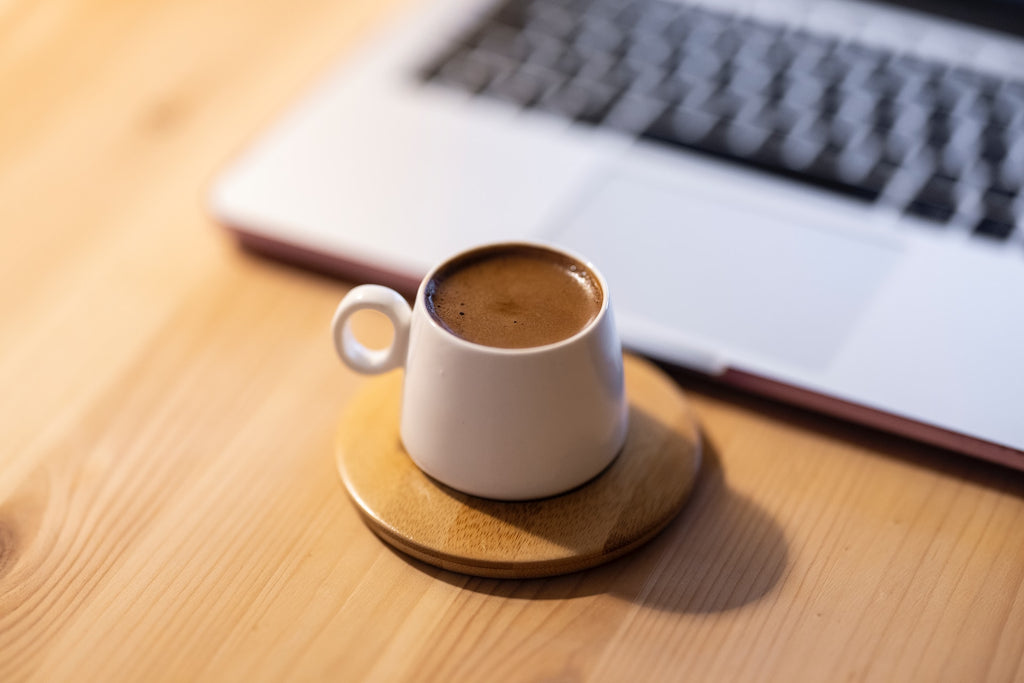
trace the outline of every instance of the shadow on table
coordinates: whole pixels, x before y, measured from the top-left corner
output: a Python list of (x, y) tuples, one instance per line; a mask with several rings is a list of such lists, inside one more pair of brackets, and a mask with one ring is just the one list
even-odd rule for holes
[(564, 576), (542, 579), (512, 580), (474, 578), (438, 569), (398, 553), (407, 562), (445, 582), (474, 592), (514, 599), (569, 599), (602, 594), (610, 594), (651, 608), (684, 613), (715, 613), (738, 608), (755, 602), (770, 593), (780, 580), (787, 565), (788, 547), (781, 527), (756, 503), (728, 487), (717, 451), (705, 438), (703, 464), (691, 498), (677, 517), (648, 544), (606, 565)]

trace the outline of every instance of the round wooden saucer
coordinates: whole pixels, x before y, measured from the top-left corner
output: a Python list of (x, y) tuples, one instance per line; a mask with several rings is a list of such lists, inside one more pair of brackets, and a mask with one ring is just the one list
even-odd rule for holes
[(625, 360), (625, 377), (630, 406), (630, 429), (624, 449), (605, 471), (581, 487), (555, 497), (518, 503), (477, 498), (456, 491), (424, 475), (404, 452), (399, 436), (401, 373), (394, 372), (367, 382), (342, 415), (337, 442), (337, 464), (346, 488), (370, 528), (387, 543), (420, 560), (448, 570), (485, 577), (522, 578), (549, 576), (585, 569), (617, 558), (650, 540), (679, 512), (692, 489), (700, 463), (700, 436), (692, 410), (680, 389), (654, 365), (628, 355)]

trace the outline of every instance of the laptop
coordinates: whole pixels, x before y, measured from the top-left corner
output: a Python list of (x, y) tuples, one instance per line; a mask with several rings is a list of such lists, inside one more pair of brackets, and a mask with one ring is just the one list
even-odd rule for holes
[(667, 0), (439, 0), (422, 3), (373, 38), (221, 174), (211, 191), (211, 211), (250, 249), (353, 279), (387, 283), (410, 295), (430, 265), (467, 246), (498, 240), (527, 239), (563, 245), (589, 258), (608, 279), (623, 341), (634, 352), (709, 375), (727, 384), (1024, 470), (1024, 16), (1019, 2), (955, 0), (909, 6), (820, 0), (721, 0), (699, 4)]

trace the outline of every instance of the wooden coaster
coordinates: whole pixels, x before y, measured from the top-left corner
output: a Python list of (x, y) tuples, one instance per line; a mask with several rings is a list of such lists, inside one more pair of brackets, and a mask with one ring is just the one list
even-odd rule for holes
[(654, 365), (627, 355), (625, 362), (625, 377), (630, 406), (630, 425), (625, 448), (605, 471), (583, 486), (556, 497), (522, 502), (493, 501), (460, 493), (423, 474), (406, 454), (398, 437), (402, 373), (394, 372), (368, 382), (342, 415), (337, 442), (337, 465), (346, 488), (370, 528), (387, 543), (420, 560), (448, 570), (485, 577), (522, 578), (550, 576), (585, 569), (614, 559), (649, 541), (678, 513), (692, 489), (700, 462), (700, 440), (696, 420), (682, 391)]

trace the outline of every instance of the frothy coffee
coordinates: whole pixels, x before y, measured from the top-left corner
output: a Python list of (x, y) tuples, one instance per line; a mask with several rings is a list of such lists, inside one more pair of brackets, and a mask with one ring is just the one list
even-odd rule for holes
[(522, 348), (546, 345), (571, 337), (586, 327), (598, 314), (602, 308), (603, 293), (597, 278), (583, 263), (559, 253), (527, 245), (506, 245), (473, 251), (444, 266), (426, 285), (426, 308), (435, 320), (458, 337), (482, 345), (504, 348)]

